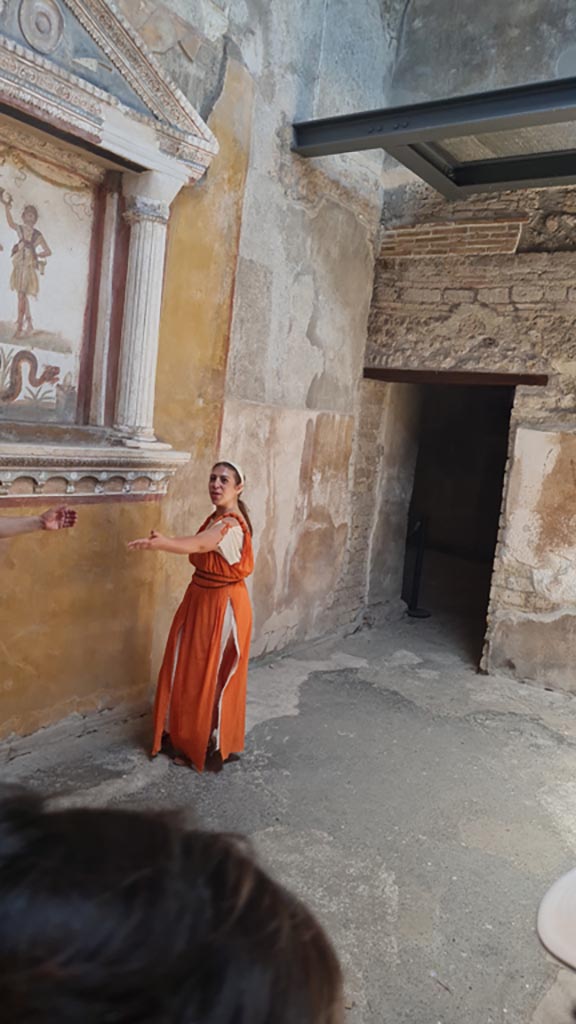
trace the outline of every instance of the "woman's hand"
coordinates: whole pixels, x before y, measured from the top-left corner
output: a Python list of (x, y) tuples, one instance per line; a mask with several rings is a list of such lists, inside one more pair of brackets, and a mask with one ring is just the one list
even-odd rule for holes
[(65, 505), (59, 507), (50, 509), (40, 516), (41, 529), (46, 530), (56, 530), (73, 527), (76, 523), (77, 519), (77, 514), (75, 510), (69, 508)]
[(127, 546), (129, 550), (160, 550), (167, 539), (164, 535), (152, 529), (148, 537), (134, 540), (128, 543)]

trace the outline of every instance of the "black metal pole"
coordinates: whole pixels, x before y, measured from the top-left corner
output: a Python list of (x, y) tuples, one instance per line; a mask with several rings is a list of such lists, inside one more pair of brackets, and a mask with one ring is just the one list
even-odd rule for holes
[(408, 604), (407, 614), (411, 617), (420, 618), (425, 618), (430, 617), (431, 612), (419, 607), (418, 603), (423, 569), (424, 557), (426, 538), (426, 528), (425, 521), (421, 520), (416, 526), (414, 532), (417, 536), (417, 549), (410, 596)]

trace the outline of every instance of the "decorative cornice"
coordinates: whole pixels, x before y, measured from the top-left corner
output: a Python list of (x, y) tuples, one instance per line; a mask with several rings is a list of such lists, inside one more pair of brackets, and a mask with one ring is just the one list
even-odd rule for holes
[[(127, 21), (108, 0), (63, 0), (134, 93), (139, 97), (149, 113), (134, 111), (113, 94), (53, 62), (48, 55), (40, 53), (0, 34), (0, 100), (79, 137), (79, 142), (88, 141), (125, 158), (134, 152), (133, 161), (148, 169), (159, 169), (153, 153), (184, 165), (190, 182), (200, 178), (219, 149), (211, 131), (186, 98), (161, 70)], [(130, 147), (131, 125), (147, 125), (150, 130), (149, 141), (135, 133), (135, 148)], [(111, 111), (116, 111), (123, 117), (124, 129), (118, 122), (118, 114), (111, 116)]]
[(102, 124), (102, 105), (119, 105), (116, 99), (92, 84), (73, 75), (47, 59), (0, 34), (0, 93), (29, 103), (41, 112), (44, 108), (48, 113), (54, 106), (62, 113), (75, 111), (77, 127), (94, 132)]
[(41, 446), (17, 443), (0, 445), (0, 508), (2, 498), (29, 497), (40, 495), (44, 497), (105, 495), (118, 496), (137, 494), (155, 496), (165, 494), (169, 480), (180, 467), (190, 460), (190, 454), (166, 449), (155, 451), (106, 445), (89, 447), (78, 445), (51, 446), (43, 451)]
[[(126, 221), (143, 229), (132, 231), (124, 303), (117, 419), (122, 440), (105, 431), (100, 436), (78, 427), (79, 443), (46, 444), (0, 443), (0, 496), (11, 502), (39, 495), (56, 498), (64, 494), (89, 500), (94, 495), (114, 498), (158, 496), (166, 492), (168, 480), (191, 456), (154, 443), (153, 410), (165, 234), (171, 200), (185, 183), (199, 179), (219, 148), (213, 135), (182, 93), (168, 79), (126, 21), (109, 0), (21, 0), (21, 27), (30, 47), (0, 35), (0, 105), (14, 111), (14, 119), (0, 126), (0, 144), (27, 152), (77, 173), (93, 188), (105, 168), (120, 167), (123, 171), (123, 193), (127, 199)], [(50, 47), (33, 36), (39, 26), (33, 19), (39, 2), (54, 18), (54, 33), (66, 33), (66, 18), (60, 18), (64, 5), (85, 29), (130, 89), (132, 98), (138, 96), (144, 109), (138, 112), (109, 92), (50, 60)], [(15, 121), (22, 113), (42, 124), (26, 144)], [(66, 158), (59, 161), (60, 144), (48, 135), (51, 128), (66, 134), (77, 145), (64, 147)]]
[(196, 136), (208, 143), (213, 154), (217, 151), (217, 144), (212, 133), (183, 94), (163, 71), (128, 21), (110, 0), (64, 0), (66, 5), (149, 109), (161, 122), (168, 123)]

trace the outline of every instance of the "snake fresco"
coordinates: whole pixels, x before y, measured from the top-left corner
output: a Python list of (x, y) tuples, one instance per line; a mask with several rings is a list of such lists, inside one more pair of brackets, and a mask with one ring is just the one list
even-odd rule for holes
[(0, 393), (0, 402), (14, 402), (20, 395), (24, 384), (23, 367), (27, 364), (29, 368), (28, 382), (33, 387), (38, 387), (46, 383), (53, 383), (59, 378), (60, 368), (52, 365), (45, 366), (41, 374), (38, 374), (38, 360), (32, 352), (27, 350), (20, 350), (14, 355), (10, 368), (8, 385)]

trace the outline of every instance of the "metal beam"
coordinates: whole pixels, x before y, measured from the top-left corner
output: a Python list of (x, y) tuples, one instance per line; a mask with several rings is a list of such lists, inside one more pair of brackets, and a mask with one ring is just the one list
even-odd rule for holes
[(425, 145), (407, 146), (386, 145), (386, 152), (450, 200), (461, 197), (462, 188), (456, 185), (449, 174), (452, 168), (438, 166), (438, 162), (432, 160), (427, 151), (433, 148)]
[(504, 187), (515, 187), (524, 186), (529, 182), (537, 182), (553, 184), (576, 182), (576, 150), (568, 150), (560, 152), (531, 154), (524, 156), (509, 157), (470, 162), (454, 168), (452, 178), (457, 186), (489, 185), (500, 184)]
[(293, 150), (304, 157), (314, 157), (361, 150), (412, 145), (419, 142), (468, 135), (478, 131), (487, 132), (576, 119), (576, 78), (570, 78), (432, 102), (369, 111), (315, 120), (294, 123)]

